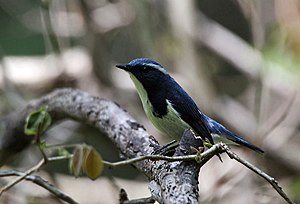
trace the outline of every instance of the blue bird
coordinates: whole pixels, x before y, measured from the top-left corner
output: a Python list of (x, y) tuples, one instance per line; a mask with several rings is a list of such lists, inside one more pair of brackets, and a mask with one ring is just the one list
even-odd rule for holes
[(204, 140), (208, 140), (212, 144), (221, 141), (228, 143), (239, 144), (261, 153), (263, 153), (263, 150), (256, 146), (239, 137), (225, 128), (225, 127), (201, 112), (193, 100), (177, 82), (171, 77), (163, 66), (156, 61), (146, 58), (139, 58), (133, 60), (127, 64), (115, 66), (128, 72), (136, 88), (142, 102), (143, 108), (148, 118), (153, 124), (158, 129), (172, 138), (179, 141), (183, 133), (187, 129), (191, 129)]

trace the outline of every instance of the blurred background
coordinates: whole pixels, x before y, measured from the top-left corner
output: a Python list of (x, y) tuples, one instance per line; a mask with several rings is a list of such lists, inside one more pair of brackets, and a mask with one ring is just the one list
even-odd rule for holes
[[(195, 100), (203, 112), (222, 123), (231, 130), (265, 150), (266, 154), (260, 155), (243, 148), (231, 147), (239, 155), (277, 179), (294, 201), (300, 201), (300, 140), (299, 136), (300, 112), (300, 56), (300, 1), (294, 0), (222, 0), (140, 0), (76, 0), (0, 0), (0, 112), (2, 116), (26, 105), (28, 101), (48, 93), (57, 88), (66, 87), (73, 87), (117, 102), (139, 121), (152, 134), (162, 143), (167, 142), (145, 117), (139, 98), (128, 75), (113, 66), (118, 63), (127, 63), (134, 58), (143, 57), (152, 58), (164, 65), (170, 73), (188, 92)], [(236, 162), (223, 155), (223, 164), (215, 157), (200, 170), (200, 203), (214, 204), (267, 203), (284, 203), (284, 201), (267, 182)], [(75, 179), (68, 172), (68, 162), (53, 162), (39, 173), (80, 203), (90, 204), (99, 203), (117, 203), (119, 188), (124, 188), (132, 199), (149, 196), (147, 179), (134, 168), (130, 166), (110, 170), (106, 169), (104, 175), (95, 181), (82, 177)], [(44, 140), (51, 144), (72, 143), (83, 143), (92, 144), (101, 154), (106, 161), (120, 161), (118, 152), (104, 135), (86, 126), (70, 121), (66, 121), (48, 131)], [(4, 194), (0, 199), (0, 203), (61, 203), (46, 191), (28, 182), (23, 182)], [(0, 170), (15, 168), (25, 170), (36, 164), (41, 157), (34, 146), (19, 155), (17, 159)], [(0, 180), (2, 186), (5, 180)]]

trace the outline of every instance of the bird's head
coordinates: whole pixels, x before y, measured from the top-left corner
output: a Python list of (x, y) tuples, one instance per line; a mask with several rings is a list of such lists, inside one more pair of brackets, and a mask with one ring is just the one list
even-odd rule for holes
[(139, 58), (133, 60), (127, 64), (123, 65), (117, 65), (115, 66), (126, 71), (132, 76), (134, 76), (141, 84), (146, 85), (150, 84), (152, 85), (155, 83), (159, 83), (165, 80), (169, 75), (165, 68), (162, 65), (155, 61), (147, 58)]

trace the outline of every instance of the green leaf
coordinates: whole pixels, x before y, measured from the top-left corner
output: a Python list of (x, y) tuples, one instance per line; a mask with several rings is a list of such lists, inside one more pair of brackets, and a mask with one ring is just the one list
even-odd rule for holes
[(85, 154), (85, 158), (83, 164), (83, 170), (86, 175), (91, 179), (94, 180), (101, 175), (101, 174), (103, 170), (103, 161), (101, 156), (93, 147), (89, 147), (86, 152)]
[(70, 156), (69, 150), (68, 152), (65, 148), (58, 148), (58, 155), (61, 156)]
[(46, 130), (51, 124), (51, 117), (47, 110), (49, 108), (45, 106), (41, 106), (40, 109), (31, 113), (27, 116), (25, 124), (24, 131), (26, 135), (35, 135), (40, 134)]

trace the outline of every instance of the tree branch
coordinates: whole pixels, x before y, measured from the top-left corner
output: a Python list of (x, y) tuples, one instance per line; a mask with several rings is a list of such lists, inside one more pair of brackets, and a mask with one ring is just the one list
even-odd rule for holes
[[(23, 130), (26, 116), (33, 111), (39, 109), (39, 107), (47, 105), (49, 113), (52, 118), (53, 124), (64, 119), (73, 119), (88, 124), (105, 133), (114, 143), (124, 157), (128, 159), (151, 154), (158, 148), (158, 142), (146, 132), (142, 125), (138, 124), (130, 115), (116, 104), (110, 101), (93, 96), (81, 91), (73, 89), (59, 89), (37, 100), (31, 102), (22, 110), (13, 113), (0, 119), (0, 127), (5, 127), (0, 129), (1, 138), (0, 141), (0, 165), (2, 165), (19, 152), (26, 148), (31, 143), (32, 137), (25, 135)], [(174, 162), (143, 160), (135, 163), (136, 168), (147, 176), (151, 182), (157, 184), (156, 188), (150, 188), (151, 192), (155, 194), (154, 198), (162, 203), (181, 203), (181, 201), (191, 201), (191, 203), (198, 203), (198, 175), (200, 167), (196, 162)], [(154, 192), (160, 191), (158, 194)]]
[(35, 172), (42, 166), (45, 164), (45, 160), (43, 158), (39, 163), (28, 170), (21, 176), (13, 180), (7, 184), (5, 186), (1, 187), (0, 192), (0, 196), (6, 191), (13, 187), (15, 185), (23, 180), (28, 176), (34, 172)]
[(275, 190), (285, 199), (287, 203), (291, 204), (295, 204), (287, 195), (282, 189), (282, 187), (280, 187), (278, 183), (275, 179), (253, 165), (245, 160), (240, 158), (240, 157), (230, 150), (227, 145), (223, 144), (222, 143), (222, 148), (230, 158), (235, 160), (242, 164), (257, 174), (263, 178), (272, 185)]
[(73, 204), (77, 204), (79, 203), (73, 200), (73, 199), (51, 184), (50, 183), (39, 176), (35, 175), (27, 175), (26, 177), (26, 174), (22, 172), (11, 170), (7, 171), (4, 171), (0, 172), (0, 177), (14, 176), (23, 177), (25, 178), (25, 180), (31, 181), (36, 184), (42, 187), (50, 192), (58, 198), (68, 203)]
[[(291, 204), (293, 203), (284, 192), (275, 179), (271, 177), (230, 151), (227, 145), (220, 143), (213, 146), (201, 154), (191, 156), (192, 151), (191, 147), (199, 148), (202, 144), (202, 139), (193, 136), (192, 131), (186, 131), (183, 135), (178, 148), (176, 150), (174, 157), (164, 157), (151, 154), (159, 147), (158, 142), (146, 132), (144, 128), (139, 124), (125, 111), (113, 102), (95, 97), (81, 91), (73, 89), (60, 89), (30, 103), (23, 110), (18, 111), (0, 119), (0, 133), (2, 136), (0, 140), (0, 164), (2, 165), (11, 157), (27, 147), (33, 138), (23, 134), (23, 132), (26, 116), (31, 112), (38, 109), (42, 106), (46, 105), (54, 123), (64, 119), (73, 119), (90, 125), (106, 133), (108, 137), (112, 140), (125, 158), (130, 160), (125, 162), (120, 162), (114, 165), (122, 165), (128, 163), (133, 163), (137, 169), (148, 177), (150, 182), (149, 188), (153, 198), (160, 203), (198, 203), (198, 177), (200, 169), (210, 158), (225, 151), (229, 157), (236, 160), (267, 180), (286, 201)], [(22, 175), (16, 180), (8, 184), (21, 180), (20, 178), (29, 178), (28, 173), (37, 168), (33, 168)]]

